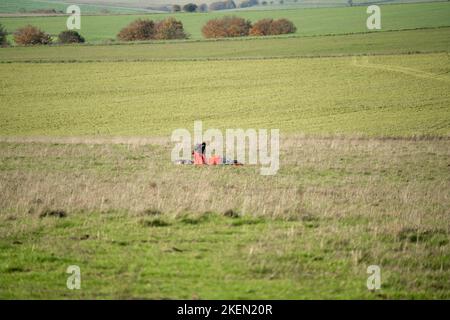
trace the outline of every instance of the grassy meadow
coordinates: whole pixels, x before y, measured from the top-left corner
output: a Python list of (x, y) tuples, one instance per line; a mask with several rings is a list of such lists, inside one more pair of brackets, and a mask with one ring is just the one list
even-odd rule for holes
[(353, 57), (270, 59), (251, 60), (122, 62), (88, 63), (13, 63), (0, 65), (3, 76), (0, 81), (3, 105), (0, 111), (0, 134), (7, 136), (41, 136), (118, 135), (169, 136), (175, 128), (192, 128), (194, 120), (202, 119), (206, 126), (222, 129), (229, 128), (277, 128), (287, 133), (328, 134), (357, 134), (367, 136), (449, 135), (450, 103), (450, 67), (447, 53), (432, 54)]
[[(192, 40), (105, 45), (94, 44), (65, 46), (0, 48), (0, 285), (0, 299), (116, 299), (438, 299), (450, 299), (450, 76), (448, 3), (382, 6), (384, 32), (345, 34), (365, 31), (365, 7), (235, 12), (249, 17), (280, 16), (296, 19), (299, 34), (289, 37), (211, 41), (199, 40), (193, 31), (214, 14), (180, 14), (193, 34)], [(275, 176), (261, 176), (258, 166), (178, 166), (170, 163), (172, 129), (185, 128), (192, 132), (194, 120), (203, 120), (203, 128), (280, 128), (280, 169)], [(131, 16), (109, 16), (83, 20), (89, 42), (113, 37), (121, 25), (113, 19), (135, 19)], [(45, 23), (49, 32), (58, 32), (60, 18), (0, 18), (11, 30), (26, 21)], [(369, 291), (366, 286), (368, 265), (381, 266), (381, 290)], [(81, 290), (66, 289), (67, 266), (78, 265), (81, 269)]]
[[(283, 139), (281, 169), (275, 177), (262, 177), (254, 166), (214, 168), (175, 166), (170, 163), (171, 143), (136, 139), (110, 140), (80, 139), (71, 143), (49, 139), (35, 143), (12, 141), (0, 143), (1, 208), (0, 239), (0, 297), (5, 298), (157, 298), (213, 299), (390, 298), (449, 298), (450, 271), (448, 209), (450, 204), (448, 163), (450, 146), (449, 140), (410, 140), (333, 138), (327, 139), (297, 137)], [(382, 290), (373, 293), (366, 289), (366, 267), (376, 263), (382, 267)], [(65, 289), (65, 269), (72, 264), (79, 265), (82, 273), (82, 289), (73, 291)]]

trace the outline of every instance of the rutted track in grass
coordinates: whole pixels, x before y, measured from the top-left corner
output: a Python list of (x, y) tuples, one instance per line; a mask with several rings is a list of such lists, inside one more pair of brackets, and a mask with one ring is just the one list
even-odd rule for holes
[[(449, 71), (445, 71), (440, 74), (436, 74), (412, 68), (410, 68), (385, 64), (377, 63), (369, 63), (369, 56), (364, 56), (359, 58), (354, 56), (353, 60), (353, 64), (358, 67), (367, 68), (372, 68), (386, 71), (395, 72), (399, 72), (407, 75), (424, 79), (435, 80), (447, 82), (450, 82), (450, 77), (446, 76)], [(449, 63), (450, 66), (450, 60)]]

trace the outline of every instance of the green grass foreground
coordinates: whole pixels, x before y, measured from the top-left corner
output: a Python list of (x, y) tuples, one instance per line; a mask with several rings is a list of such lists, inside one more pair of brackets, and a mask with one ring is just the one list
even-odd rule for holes
[[(72, 145), (48, 138), (46, 143), (0, 143), (0, 298), (48, 298), (263, 299), (336, 298), (449, 298), (450, 269), (448, 211), (449, 205), (449, 140), (432, 140), (284, 137), (282, 143), (280, 172), (274, 177), (259, 176), (256, 166), (232, 167), (197, 167), (172, 165), (170, 161), (170, 146), (167, 142), (143, 144), (124, 139), (120, 144), (85, 138)], [(366, 289), (367, 270), (368, 265), (380, 265), (382, 273), (382, 289), (374, 293)], [(81, 269), (81, 290), (66, 289), (66, 267), (77, 264)]]

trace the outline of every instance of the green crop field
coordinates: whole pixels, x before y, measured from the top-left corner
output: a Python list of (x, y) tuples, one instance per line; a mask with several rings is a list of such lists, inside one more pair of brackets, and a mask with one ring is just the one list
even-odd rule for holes
[[(253, 19), (264, 16), (287, 17), (298, 22), (298, 34), (291, 36), (221, 40), (200, 40), (199, 28), (206, 20), (219, 14), (179, 14), (192, 36), (192, 40), (104, 44), (64, 45), (0, 48), (0, 299), (118, 299), (324, 299), (450, 299), (450, 35), (448, 3), (383, 5), (383, 32), (365, 32), (365, 7), (235, 12)], [(230, 166), (200, 166), (176, 165), (171, 162), (171, 131), (183, 127), (192, 132), (194, 120), (202, 120), (204, 128), (280, 129), (280, 169), (275, 176), (261, 176), (258, 165)], [(93, 42), (112, 37), (132, 16), (83, 17), (82, 31)], [(28, 20), (55, 34), (64, 18), (0, 18), (11, 31)], [(69, 290), (66, 286), (68, 265), (78, 265), (81, 270), (81, 290)], [(367, 266), (381, 266), (381, 290), (367, 290)]]
[(88, 4), (87, 1), (78, 2), (74, 1), (66, 2), (62, 1), (42, 0), (2, 0), (0, 3), (0, 14), (24, 13), (39, 10), (48, 10), (53, 9), (57, 11), (61, 11), (65, 13), (67, 8), (71, 4), (77, 4), (83, 12), (92, 14), (93, 13), (105, 12), (106, 11), (112, 13), (134, 13), (142, 11), (137, 8), (129, 7), (123, 7), (111, 5), (99, 5), (98, 1)]
[[(166, 0), (71, 0), (70, 4), (74, 4), (79, 6), (83, 12), (90, 13), (103, 13), (107, 12), (112, 13), (148, 12), (154, 11), (164, 6), (170, 6), (174, 4), (185, 5), (187, 2), (183, 0), (171, 0), (170, 2)], [(61, 0), (2, 0), (0, 3), (0, 14), (5, 13), (30, 12), (34, 10), (51, 9), (64, 11), (70, 5)], [(284, 9), (303, 7), (327, 7), (348, 6), (348, 0), (305, 0), (301, 1), (285, 0), (281, 5), (279, 1), (267, 1), (266, 5), (260, 5), (249, 8), (241, 8), (245, 10), (261, 10)], [(391, 0), (390, 3), (432, 2), (436, 0)], [(192, 0), (191, 3), (195, 3), (199, 5), (204, 3), (208, 4), (216, 0)], [(354, 5), (371, 2), (366, 0), (353, 0)], [(242, 1), (237, 0), (235, 5), (239, 5)]]
[(449, 135), (450, 101), (450, 66), (447, 54), (424, 54), (422, 55), (329, 58), (317, 59), (287, 59), (240, 61), (183, 61), (94, 63), (46, 64), (0, 64), (3, 107), (0, 111), (0, 135), (169, 135), (174, 128), (190, 127), (195, 119), (205, 119), (207, 125), (222, 129), (235, 126), (244, 127), (275, 127), (290, 133), (359, 134), (377, 136)]
[[(129, 23), (138, 18), (145, 18), (160, 20), (168, 16), (172, 16), (182, 21), (185, 29), (192, 39), (202, 39), (201, 28), (208, 20), (217, 17), (231, 14), (249, 19), (253, 22), (263, 18), (286, 18), (292, 20), (297, 27), (297, 35), (303, 36), (310, 35), (339, 34), (363, 32), (367, 31), (365, 22), (367, 17), (366, 7), (362, 7), (281, 10), (248, 11), (197, 13), (130, 15), (88, 16), (82, 16), (80, 33), (89, 41), (95, 42), (115, 39), (118, 32)], [(382, 11), (382, 31), (431, 27), (450, 26), (450, 3), (446, 2), (428, 3), (401, 5), (381, 5)], [(35, 25), (55, 36), (66, 28), (66, 17), (2, 17), (0, 22), (11, 32), (22, 26), (29, 24)]]
[(437, 28), (364, 34), (306, 37), (290, 37), (286, 38), (272, 37), (210, 41), (159, 41), (143, 43), (136, 42), (132, 45), (99, 45), (20, 47), (11, 47), (0, 50), (0, 62), (102, 62), (180, 60), (254, 59), (298, 57), (340, 56), (386, 54), (398, 54), (448, 52), (450, 47), (450, 28)]

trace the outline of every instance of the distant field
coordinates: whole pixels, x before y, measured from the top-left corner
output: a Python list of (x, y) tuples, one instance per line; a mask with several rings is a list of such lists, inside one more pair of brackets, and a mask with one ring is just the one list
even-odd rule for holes
[(214, 41), (174, 41), (162, 42), (113, 45), (52, 46), (28, 47), (16, 47), (4, 48), (0, 50), (0, 62), (40, 62), (135, 61), (170, 60), (193, 60), (258, 58), (308, 56), (330, 56), (376, 54), (387, 54), (441, 52), (450, 52), (450, 28), (440, 28), (436, 29), (427, 29), (346, 35), (307, 37), (267, 38), (241, 39)]
[[(100, 12), (104, 13), (106, 11), (114, 13), (126, 13), (144, 11), (152, 11), (152, 8), (157, 8), (161, 6), (169, 6), (173, 4), (178, 4), (183, 5), (188, 2), (184, 0), (93, 0), (72, 0), (69, 2), (61, 0), (2, 0), (0, 3), (0, 13), (14, 13), (25, 10), (28, 11), (43, 9), (65, 10), (69, 4), (74, 4), (79, 5), (83, 12), (89, 13)], [(306, 7), (325, 7), (348, 6), (348, 0), (306, 0), (302, 1), (284, 0), (283, 4), (279, 4), (279, 0), (267, 1), (267, 5), (261, 5), (250, 8), (245, 8), (245, 10), (253, 9), (260, 10), (267, 10)], [(412, 2), (431, 2), (435, 0), (383, 0), (379, 2), (395, 3)], [(216, 0), (190, 0), (191, 3), (201, 4), (205, 3), (208, 4)], [(353, 2), (355, 5), (374, 1), (369, 0), (354, 0)], [(237, 0), (235, 2), (237, 6), (243, 1)]]
[(450, 61), (447, 54), (421, 54), (423, 55), (326, 58), (225, 61), (127, 62), (106, 63), (34, 64), (0, 64), (2, 97), (2, 107), (0, 111), (0, 135), (47, 135), (54, 136), (93, 135), (169, 135), (174, 128), (191, 127), (194, 120), (201, 119), (209, 126), (221, 128), (242, 127), (261, 127), (278, 128), (287, 133), (358, 134), (373, 136), (450, 135)]
[[(344, 8), (297, 9), (289, 10), (243, 11), (237, 11), (232, 14), (255, 21), (262, 18), (286, 18), (292, 20), (298, 28), (297, 34), (302, 36), (309, 35), (340, 34), (362, 32), (366, 32), (366, 22), (367, 16), (366, 7), (348, 7)], [(189, 14), (185, 13), (173, 14), (124, 15), (108, 16), (86, 16), (82, 18), (80, 33), (89, 41), (101, 41), (115, 38), (120, 29), (137, 18), (162, 19), (168, 15), (173, 16), (182, 21), (186, 30), (190, 34), (192, 39), (202, 39), (201, 28), (209, 19), (231, 13), (229, 12), (213, 12), (211, 13), (197, 13)], [(440, 3), (431, 3), (400, 5), (382, 5), (382, 31), (445, 26), (450, 26), (450, 3), (445, 1)], [(9, 31), (13, 31), (22, 26), (29, 24), (35, 25), (52, 34), (56, 35), (66, 28), (66, 17), (9, 17), (0, 19), (0, 23), (4, 24)]]
[(105, 12), (105, 10), (111, 13), (133, 13), (141, 11), (136, 8), (112, 6), (108, 5), (101, 5), (99, 1), (93, 1), (90, 5), (88, 1), (69, 1), (35, 0), (0, 0), (0, 13), (7, 13), (30, 12), (36, 10), (43, 10), (54, 9), (57, 11), (61, 11), (66, 12), (66, 8), (71, 4), (77, 4), (83, 13), (94, 13)]

